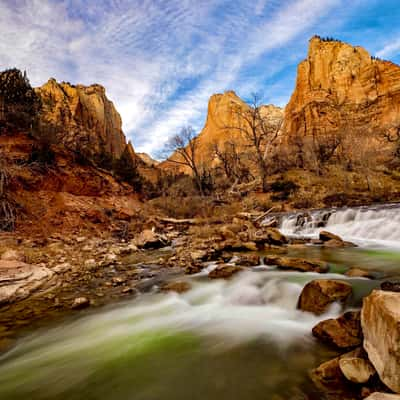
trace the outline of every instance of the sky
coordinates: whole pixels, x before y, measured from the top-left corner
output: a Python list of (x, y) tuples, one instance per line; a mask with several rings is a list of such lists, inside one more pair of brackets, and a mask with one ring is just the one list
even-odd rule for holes
[(143, 151), (155, 156), (167, 139), (180, 131), (183, 126), (191, 125), (199, 132), (205, 123), (208, 99), (213, 94), (233, 90), (242, 98), (247, 99), (255, 92), (264, 94), (263, 102), (283, 106), (287, 103), (294, 88), (297, 64), (306, 57), (308, 41), (314, 34), (333, 37), (365, 48), (373, 55), (400, 63), (400, 0), (115, 0), (0, 0), (0, 70), (15, 67), (26, 70), (33, 86), (41, 86), (52, 76), (59, 81), (86, 84), (98, 83), (106, 87), (107, 96), (111, 99), (122, 116), (124, 132), (137, 151)]

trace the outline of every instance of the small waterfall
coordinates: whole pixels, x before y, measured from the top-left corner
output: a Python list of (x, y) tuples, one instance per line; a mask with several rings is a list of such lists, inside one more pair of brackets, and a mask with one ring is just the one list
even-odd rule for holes
[(400, 247), (400, 204), (377, 205), (377, 206), (333, 209), (316, 210), (312, 211), (289, 214), (282, 217), (280, 227), (283, 233), (287, 235), (294, 236), (317, 237), (321, 230), (327, 230), (340, 236), (346, 240), (350, 240), (362, 245), (373, 245), (395, 247)]

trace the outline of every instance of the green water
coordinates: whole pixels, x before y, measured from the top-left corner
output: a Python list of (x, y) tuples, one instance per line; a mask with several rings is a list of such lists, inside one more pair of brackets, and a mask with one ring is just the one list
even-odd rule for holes
[(0, 400), (7, 400), (154, 400), (206, 399), (211, 400), (243, 400), (324, 399), (323, 394), (317, 392), (308, 377), (309, 371), (337, 353), (316, 343), (311, 334), (311, 329), (319, 320), (340, 315), (339, 308), (320, 318), (296, 310), (298, 296), (305, 283), (316, 278), (340, 278), (339, 273), (355, 267), (376, 271), (378, 280), (342, 277), (352, 283), (354, 291), (352, 306), (360, 305), (362, 297), (368, 294), (382, 279), (399, 276), (400, 252), (385, 250), (296, 248), (289, 251), (289, 256), (306, 257), (329, 261), (333, 273), (321, 275), (251, 269), (229, 281), (210, 281), (204, 276), (188, 278), (193, 287), (187, 294), (148, 294), (137, 300), (103, 308), (99, 311), (82, 313), (80, 318), (65, 322), (53, 328), (43, 329), (20, 341), (14, 349), (0, 358)]

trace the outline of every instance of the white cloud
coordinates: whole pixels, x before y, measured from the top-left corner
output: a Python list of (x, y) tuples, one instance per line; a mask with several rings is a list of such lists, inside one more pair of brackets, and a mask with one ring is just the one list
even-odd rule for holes
[[(279, 69), (272, 60), (266, 64), (264, 70), (242, 82), (241, 75), (243, 70), (259, 63), (261, 58), (287, 45), (313, 26), (321, 17), (340, 4), (343, 0), (326, 0), (322, 3), (311, 0), (259, 0), (254, 3), (243, 0), (233, 2), (226, 0), (170, 0), (166, 2), (147, 0), (121, 0), (88, 2), (83, 0), (66, 0), (57, 2), (50, 0), (26, 0), (21, 2), (3, 1), (0, 6), (0, 69), (13, 66), (27, 70), (33, 84), (43, 84), (49, 77), (86, 84), (96, 82), (104, 85), (121, 114), (125, 129), (139, 150), (152, 152), (181, 127), (189, 123), (199, 129), (204, 121), (208, 98), (213, 93), (232, 88), (247, 91)], [(278, 94), (277, 98), (281, 102), (283, 97)]]
[(376, 52), (376, 55), (379, 57), (384, 58), (399, 54), (400, 52), (400, 39), (396, 39), (398, 40), (392, 40), (385, 45), (382, 49)]

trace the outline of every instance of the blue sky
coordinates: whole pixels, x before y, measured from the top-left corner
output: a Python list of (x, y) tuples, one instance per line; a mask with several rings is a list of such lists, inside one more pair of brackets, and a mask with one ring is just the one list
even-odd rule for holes
[(248, 98), (252, 92), (263, 92), (265, 102), (285, 106), (294, 87), (297, 63), (305, 58), (309, 39), (312, 35), (331, 36), (356, 45), (364, 46), (372, 54), (400, 63), (400, 0), (201, 0), (12, 0), (0, 0), (0, 70), (9, 67), (26, 69), (33, 85), (41, 85), (51, 77), (73, 83), (90, 84), (96, 82), (105, 86), (109, 97), (113, 100), (122, 117), (124, 131), (137, 150), (155, 154), (167, 138), (179, 131), (180, 127), (190, 124), (197, 130), (201, 129), (205, 121), (208, 99), (212, 94), (232, 89), (241, 97)]

